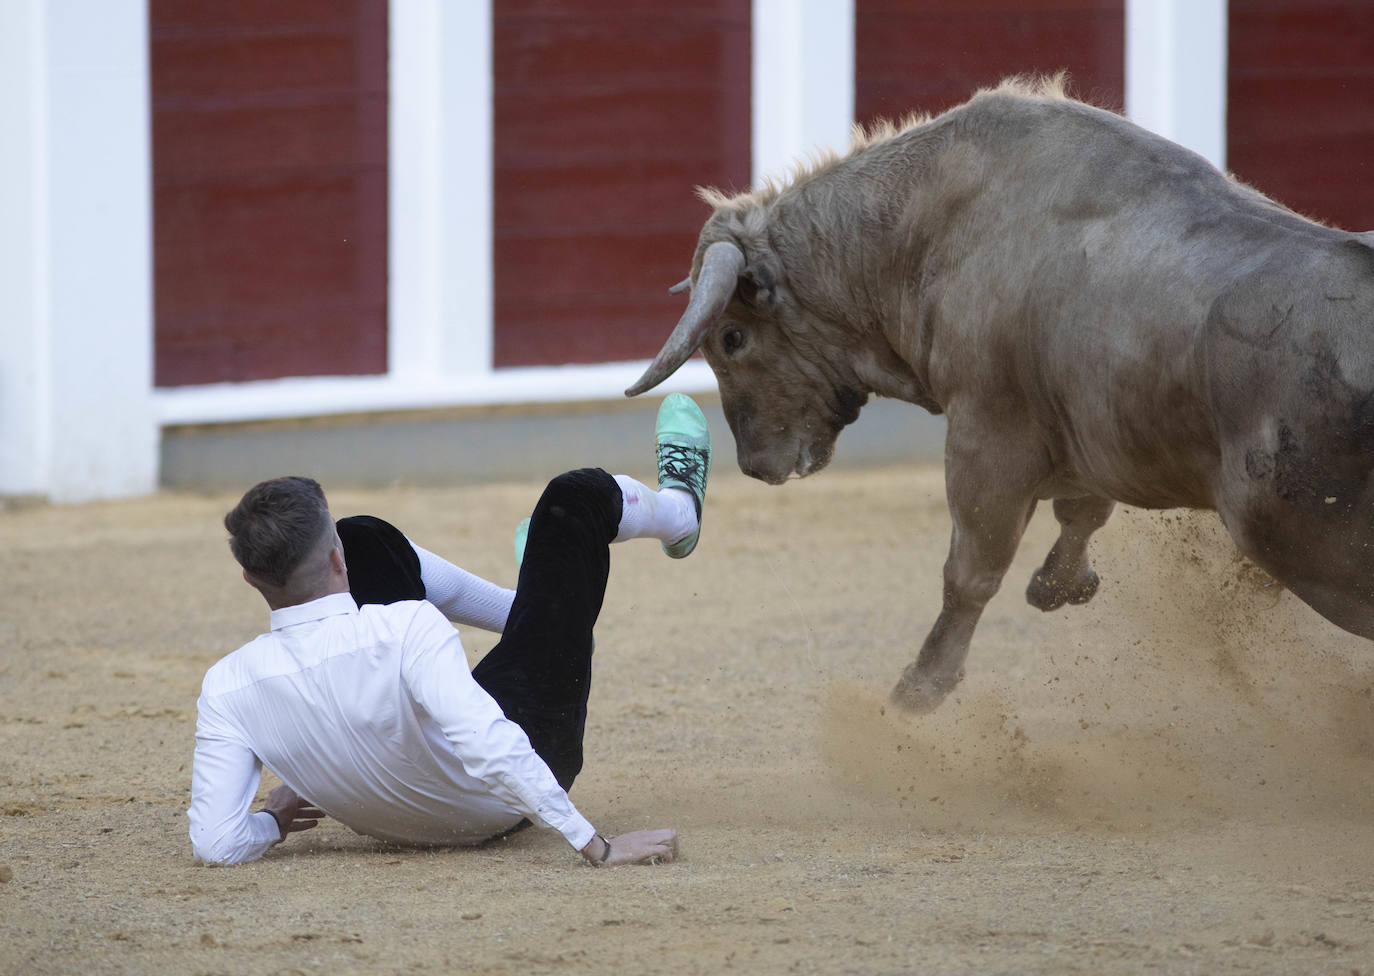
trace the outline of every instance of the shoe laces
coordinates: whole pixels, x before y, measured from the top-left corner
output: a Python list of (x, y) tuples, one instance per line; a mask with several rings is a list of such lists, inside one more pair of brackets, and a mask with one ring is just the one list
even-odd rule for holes
[(670, 443), (663, 443), (658, 446), (658, 454), (660, 477), (667, 476), (681, 481), (692, 486), (698, 492), (703, 491), (705, 472), (705, 451), (699, 448)]

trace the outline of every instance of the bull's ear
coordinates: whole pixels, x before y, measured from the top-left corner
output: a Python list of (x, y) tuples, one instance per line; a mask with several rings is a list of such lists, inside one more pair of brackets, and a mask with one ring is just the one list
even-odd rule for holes
[(738, 288), (740, 297), (751, 306), (762, 309), (775, 307), (778, 303), (778, 286), (781, 275), (773, 260), (765, 258), (748, 265), (740, 275)]

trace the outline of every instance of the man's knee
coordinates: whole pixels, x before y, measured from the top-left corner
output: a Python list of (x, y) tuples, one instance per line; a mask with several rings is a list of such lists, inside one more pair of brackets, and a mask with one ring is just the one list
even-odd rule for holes
[(620, 521), (622, 499), (620, 489), (614, 478), (601, 468), (584, 468), (565, 472), (551, 479), (546, 487), (537, 507), (555, 518), (573, 517), (608, 522), (612, 529), (611, 538)]
[(405, 536), (391, 524), (379, 518), (364, 515), (340, 518), (336, 524), (349, 574), (350, 589), (358, 605), (373, 603), (388, 604), (402, 600), (425, 599), (425, 593), (418, 556)]
[(561, 499), (574, 499), (588, 494), (597, 495), (605, 495), (612, 491), (618, 491), (618, 487), (611, 476), (601, 468), (590, 467), (567, 471), (551, 479), (545, 489), (545, 493)]

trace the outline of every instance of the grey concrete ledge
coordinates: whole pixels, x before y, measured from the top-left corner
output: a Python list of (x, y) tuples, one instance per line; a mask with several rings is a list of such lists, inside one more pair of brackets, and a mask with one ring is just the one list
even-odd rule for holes
[[(647, 472), (652, 468), (654, 415), (661, 398), (650, 396), (635, 399), (356, 414), (302, 419), (165, 427), (161, 447), (161, 484), (167, 488), (231, 491), (283, 473), (309, 475), (330, 486), (373, 487), (395, 484), (463, 484), (542, 479), (574, 467), (594, 465), (628, 473)], [(875, 398), (865, 407), (859, 420), (840, 435), (833, 464), (867, 466), (942, 459), (945, 421), (909, 404)], [(695, 396), (707, 416), (718, 452), (718, 464), (733, 463), (734, 443), (715, 393)]]

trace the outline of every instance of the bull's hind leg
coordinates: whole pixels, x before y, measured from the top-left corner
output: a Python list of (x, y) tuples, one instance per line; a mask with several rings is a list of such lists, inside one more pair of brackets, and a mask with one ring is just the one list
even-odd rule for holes
[(1026, 592), (1026, 599), (1033, 606), (1044, 611), (1051, 611), (1067, 604), (1082, 604), (1088, 602), (1096, 592), (1100, 581), (1088, 558), (1087, 545), (1091, 535), (1105, 524), (1114, 508), (1113, 500), (1094, 496), (1055, 499), (1053, 506), (1055, 516), (1061, 527), (1060, 534), (1041, 567), (1034, 573)]
[(908, 666), (890, 695), (897, 706), (921, 713), (933, 710), (961, 680), (971, 638), (985, 605), (997, 591), (1036, 504), (1031, 488), (1040, 474), (1040, 459), (1033, 455), (1017, 456), (1015, 449), (999, 450), (1001, 446), (975, 440), (966, 451), (958, 450), (956, 428), (952, 422), (946, 448), (946, 488), (953, 526), (949, 553), (945, 565), (942, 609), (916, 660)]

